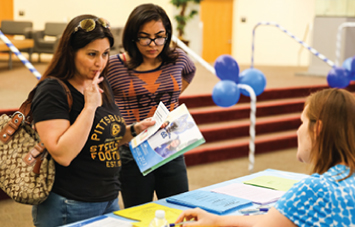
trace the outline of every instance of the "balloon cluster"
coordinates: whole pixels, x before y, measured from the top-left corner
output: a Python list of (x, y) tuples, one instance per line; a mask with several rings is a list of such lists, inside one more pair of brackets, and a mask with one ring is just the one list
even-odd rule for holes
[(329, 86), (335, 88), (344, 88), (348, 86), (351, 80), (355, 80), (355, 56), (353, 57), (347, 58), (343, 63), (341, 67), (336, 66), (332, 68), (329, 72), (327, 76), (327, 81)]
[(243, 88), (239, 88), (238, 84), (244, 84), (250, 86), (253, 90), (256, 96), (260, 95), (264, 91), (266, 84), (266, 79), (263, 73), (259, 70), (254, 68), (250, 68), (245, 70), (239, 75), (239, 67), (235, 59), (229, 55), (220, 55), (216, 60), (214, 66), (217, 76), (217, 77), (221, 79), (214, 87), (212, 93), (212, 98), (216, 105), (223, 107), (229, 107), (236, 104), (239, 100), (241, 93), (246, 96), (250, 96), (249, 92)]

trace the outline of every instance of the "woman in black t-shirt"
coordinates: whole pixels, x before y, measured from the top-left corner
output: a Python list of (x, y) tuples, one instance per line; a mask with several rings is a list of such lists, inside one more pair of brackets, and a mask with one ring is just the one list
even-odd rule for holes
[[(58, 226), (119, 210), (118, 201), (118, 193), (120, 189), (120, 183), (118, 177), (121, 166), (120, 155), (118, 149), (120, 145), (126, 143), (133, 138), (132, 134), (138, 133), (155, 124), (155, 122), (148, 119), (127, 127), (115, 102), (111, 89), (106, 80), (107, 66), (110, 48), (114, 41), (107, 21), (92, 15), (81, 15), (69, 22), (63, 34), (57, 49), (48, 68), (39, 82), (36, 93), (33, 99), (32, 109), (35, 126), (42, 141), (52, 157), (55, 161), (56, 173), (54, 185), (48, 199), (42, 203), (33, 207), (32, 212), (34, 224), (38, 226)], [(73, 103), (70, 110), (65, 91), (56, 79), (47, 78), (51, 76), (56, 77), (64, 81), (71, 92)]]

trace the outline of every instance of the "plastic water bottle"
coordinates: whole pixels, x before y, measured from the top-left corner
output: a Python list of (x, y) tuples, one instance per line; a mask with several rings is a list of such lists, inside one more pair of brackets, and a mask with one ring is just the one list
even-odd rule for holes
[(165, 218), (165, 211), (163, 210), (156, 210), (155, 214), (155, 218), (150, 222), (149, 227), (169, 227), (169, 223)]

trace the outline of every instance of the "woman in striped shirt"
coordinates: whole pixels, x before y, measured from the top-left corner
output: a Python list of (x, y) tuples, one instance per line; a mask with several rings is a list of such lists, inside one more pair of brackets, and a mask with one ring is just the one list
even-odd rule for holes
[[(107, 78), (113, 89), (115, 100), (127, 124), (138, 122), (153, 115), (161, 100), (170, 111), (179, 106), (179, 96), (187, 87), (194, 77), (196, 68), (190, 58), (181, 50), (170, 47), (172, 32), (171, 22), (166, 13), (161, 7), (153, 4), (142, 4), (134, 9), (130, 15), (123, 31), (123, 45), (125, 52), (110, 57), (109, 70)], [(146, 176), (143, 176), (135, 162), (128, 146), (121, 146), (122, 169), (120, 173), (120, 180), (122, 184), (122, 195), (125, 208), (152, 201), (154, 190), (159, 199), (188, 191), (188, 182), (184, 157), (181, 156), (162, 166)], [(135, 135), (134, 127), (131, 134)]]

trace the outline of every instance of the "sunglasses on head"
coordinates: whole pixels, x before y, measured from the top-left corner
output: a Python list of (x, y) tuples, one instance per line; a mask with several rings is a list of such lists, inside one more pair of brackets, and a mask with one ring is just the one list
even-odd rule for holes
[(103, 18), (98, 18), (94, 19), (84, 19), (80, 21), (78, 26), (75, 28), (74, 32), (76, 32), (80, 29), (79, 28), (85, 31), (86, 32), (90, 32), (94, 30), (96, 26), (97, 23), (104, 27), (105, 28), (109, 28), (110, 26), (108, 22), (108, 21)]

